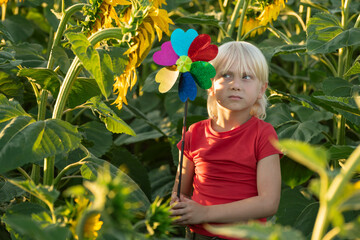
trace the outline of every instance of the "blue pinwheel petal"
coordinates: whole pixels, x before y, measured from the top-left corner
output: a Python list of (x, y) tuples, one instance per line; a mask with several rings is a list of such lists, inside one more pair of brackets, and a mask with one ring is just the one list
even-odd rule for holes
[(193, 77), (190, 72), (186, 72), (181, 74), (179, 85), (179, 92), (178, 90), (179, 97), (182, 102), (187, 102), (185, 101), (189, 98), (192, 102), (196, 97), (197, 93), (197, 89), (194, 78)]
[(193, 29), (190, 29), (185, 32), (181, 29), (179, 28), (175, 30), (174, 30), (170, 38), (171, 44), (173, 48), (173, 49), (178, 56), (186, 56), (188, 55), (188, 51), (190, 46), (193, 41), (198, 35), (197, 31)]

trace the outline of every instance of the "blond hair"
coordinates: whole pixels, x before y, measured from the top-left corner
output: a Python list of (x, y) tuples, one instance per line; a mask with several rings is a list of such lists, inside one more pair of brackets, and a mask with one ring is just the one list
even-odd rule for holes
[[(255, 46), (247, 42), (241, 41), (232, 41), (224, 44), (219, 47), (219, 51), (217, 57), (210, 62), (215, 68), (217, 73), (215, 78), (217, 78), (228, 71), (233, 65), (233, 64), (237, 64), (239, 73), (249, 73), (257, 77), (262, 84), (268, 83), (269, 68), (266, 60), (264, 56), (260, 50)], [(251, 115), (261, 119), (264, 119), (266, 115), (266, 110), (267, 100), (265, 92), (262, 98), (258, 99), (251, 109)], [(207, 106), (209, 117), (213, 119), (217, 119), (217, 109), (216, 111), (217, 103), (215, 97), (208, 94)]]

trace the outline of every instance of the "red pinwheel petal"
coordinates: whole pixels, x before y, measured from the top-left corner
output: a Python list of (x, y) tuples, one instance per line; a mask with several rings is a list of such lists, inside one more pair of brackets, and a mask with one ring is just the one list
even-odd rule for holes
[(211, 39), (209, 35), (207, 34), (200, 34), (194, 39), (189, 48), (188, 52), (188, 56), (193, 62), (198, 61), (203, 61), (207, 62), (213, 59), (217, 56), (218, 52), (218, 47), (215, 45), (211, 45)]

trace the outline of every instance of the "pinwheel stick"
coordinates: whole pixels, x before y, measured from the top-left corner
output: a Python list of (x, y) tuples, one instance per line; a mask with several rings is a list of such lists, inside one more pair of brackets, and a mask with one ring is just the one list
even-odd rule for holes
[(183, 120), (183, 124), (182, 137), (181, 150), (179, 166), (178, 186), (177, 191), (177, 196), (180, 200), (181, 185), (182, 173), (183, 162), (184, 148), (185, 143), (186, 125), (187, 112), (188, 104), (188, 98), (185, 102), (184, 116)]

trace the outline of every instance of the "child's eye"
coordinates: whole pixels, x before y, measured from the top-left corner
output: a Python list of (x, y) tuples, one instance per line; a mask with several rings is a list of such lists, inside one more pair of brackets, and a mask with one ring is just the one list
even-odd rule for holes
[(225, 78), (230, 78), (232, 76), (230, 75), (231, 74), (226, 73), (222, 74), (222, 77)]
[(244, 74), (243, 79), (250, 80), (253, 78), (249, 75), (245, 75)]

